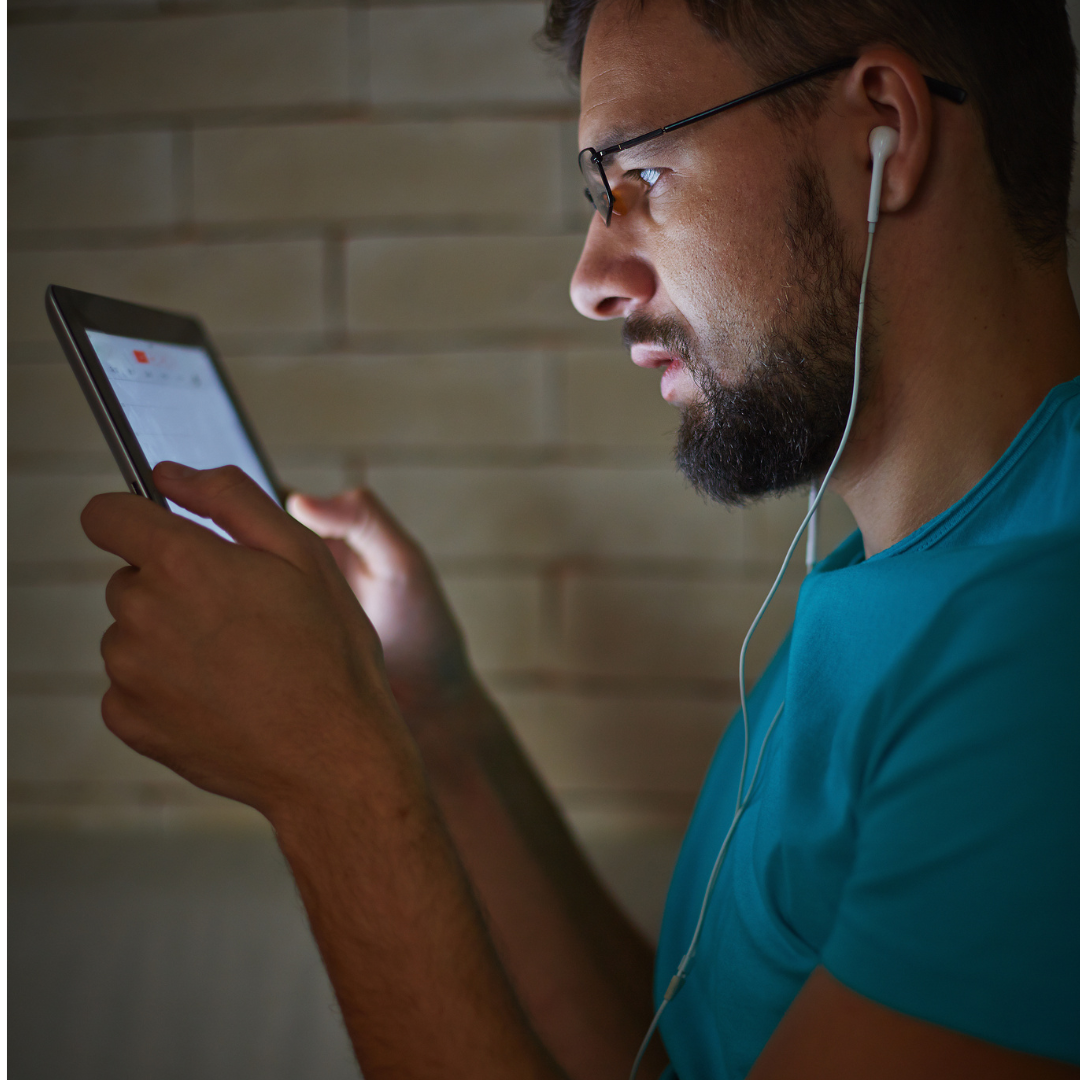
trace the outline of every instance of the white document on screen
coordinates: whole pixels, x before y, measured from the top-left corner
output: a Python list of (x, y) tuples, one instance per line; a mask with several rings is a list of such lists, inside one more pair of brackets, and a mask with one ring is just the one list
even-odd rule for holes
[[(173, 460), (200, 470), (230, 464), (240, 467), (277, 501), (273, 486), (252, 447), (237, 414), (207, 352), (197, 347), (161, 343), (117, 336), (90, 330), (86, 332), (143, 452), (151, 468), (163, 460)], [(231, 539), (223, 529), (167, 500), (171, 510)]]

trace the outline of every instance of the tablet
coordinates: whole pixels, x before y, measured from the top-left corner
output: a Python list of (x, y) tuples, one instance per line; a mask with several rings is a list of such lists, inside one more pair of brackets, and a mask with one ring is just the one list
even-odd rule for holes
[(281, 506), (281, 490), (214, 349), (200, 323), (194, 318), (53, 285), (46, 291), (46, 306), (51, 323), (130, 490), (231, 539), (222, 528), (164, 498), (153, 483), (152, 468), (161, 460), (173, 460), (200, 470), (230, 464), (240, 467)]

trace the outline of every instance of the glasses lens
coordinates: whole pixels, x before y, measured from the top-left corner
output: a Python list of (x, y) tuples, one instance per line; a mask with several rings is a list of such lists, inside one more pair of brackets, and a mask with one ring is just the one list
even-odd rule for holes
[(607, 224), (610, 220), (613, 202), (610, 190), (601, 164), (593, 148), (587, 148), (578, 155), (579, 166), (586, 183), (585, 193), (590, 202)]

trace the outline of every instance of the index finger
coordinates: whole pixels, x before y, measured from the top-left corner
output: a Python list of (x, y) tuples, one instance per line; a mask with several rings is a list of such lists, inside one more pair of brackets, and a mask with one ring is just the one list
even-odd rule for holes
[(178, 516), (145, 497), (126, 492), (112, 492), (94, 495), (83, 510), (80, 519), (83, 531), (95, 546), (120, 557), (133, 566), (140, 567), (177, 538), (187, 536), (189, 541), (202, 542), (208, 538), (216, 543), (227, 543), (190, 520)]
[(200, 471), (175, 462), (164, 461), (155, 466), (154, 479), (160, 491), (180, 507), (212, 522), (243, 546), (277, 555), (299, 567), (309, 565), (316, 548), (310, 533), (285, 512), (277, 502), (245, 472), (234, 464)]

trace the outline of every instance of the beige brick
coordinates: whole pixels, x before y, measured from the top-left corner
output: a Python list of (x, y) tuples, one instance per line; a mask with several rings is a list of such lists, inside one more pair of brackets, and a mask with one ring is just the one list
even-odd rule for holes
[(534, 468), (446, 468), (374, 467), (368, 471), (370, 483), (434, 555), (596, 556), (670, 558), (737, 558), (741, 551), (742, 523), (735, 513), (707, 504), (689, 491), (673, 469)]
[(126, 490), (118, 470), (109, 473), (67, 476), (43, 474), (12, 474), (8, 481), (8, 555), (11, 562), (22, 563), (65, 561), (101, 561), (103, 569), (113, 564), (113, 558), (92, 545), (82, 532), (79, 522), (80, 512), (92, 496), (100, 492)]
[(558, 102), (571, 104), (577, 97), (556, 62), (542, 54), (532, 39), (544, 22), (544, 5), (538, 2), (482, 3), (427, 4), (372, 7), (369, 18), (371, 96), (374, 103)]
[[(9, 666), (16, 674), (53, 672), (95, 674), (103, 672), (99, 649), (100, 638), (111, 621), (104, 602), (104, 582), (15, 586), (9, 590)], [(528, 577), (466, 578), (450, 576), (445, 582), (447, 593), (465, 631), (474, 662), (483, 671), (518, 669), (535, 665), (540, 651), (540, 584)]]
[(556, 217), (561, 207), (560, 125), (548, 122), (449, 121), (441, 123), (372, 124), (345, 123), (204, 130), (196, 133), (194, 143), (194, 196), (197, 221), (295, 220), (448, 215), (523, 215), (531, 219)]
[(856, 522), (846, 504), (841, 497), (830, 489), (826, 493), (819, 508), (818, 539), (817, 551), (818, 559), (822, 559), (857, 528)]
[(138, 132), (12, 140), (9, 146), (9, 227), (15, 229), (87, 228), (161, 225), (174, 220), (172, 137), (169, 132)]
[(74, 696), (15, 695), (9, 699), (8, 728), (8, 760), (10, 781), (22, 784), (92, 783), (146, 783), (187, 784), (164, 767), (132, 751), (105, 727), (100, 714), (100, 699), (96, 696)]
[(346, 8), (299, 9), (161, 18), (38, 24), (12, 27), (9, 38), (9, 107), (12, 117), (22, 119), (53, 116), (148, 113), (261, 106), (287, 106), (345, 101), (348, 96), (349, 34)]
[(568, 807), (570, 824), (580, 839), (598, 873), (626, 912), (651, 942), (656, 942), (659, 936), (669, 883), (679, 854), (687, 816), (681, 815), (673, 822), (670, 812), (659, 817), (647, 807), (634, 807), (629, 813), (617, 807), (613, 813), (591, 806), (586, 810), (572, 804)]
[[(805, 490), (789, 493), (780, 497), (767, 497), (744, 510), (748, 556), (759, 560), (775, 562), (778, 571), (783, 558), (808, 509), (808, 495)], [(823, 558), (856, 527), (849, 510), (838, 495), (829, 489), (819, 509), (818, 538), (817, 554), (819, 560)], [(792, 563), (791, 572), (797, 577), (801, 577), (805, 559), (805, 538), (800, 543)]]
[(322, 244), (316, 241), (299, 240), (274, 242), (161, 246), (149, 248), (12, 253), (9, 259), (9, 333), (14, 340), (51, 340), (53, 335), (44, 310), (44, 291), (49, 282), (156, 306), (197, 313), (213, 335), (231, 333), (312, 332), (322, 327)]
[[(86, 463), (112, 461), (108, 448), (69, 366), (62, 362), (58, 364), (24, 364), (8, 368), (9, 413), (8, 418), (9, 447), (16, 452), (65, 452), (86, 455)], [(53, 525), (78, 505), (78, 500), (98, 490), (123, 490), (121, 474), (110, 465), (89, 476), (41, 477), (37, 474), (12, 477), (12, 485), (47, 491), (42, 504), (34, 503), (33, 513)], [(330, 456), (283, 451), (273, 462), (281, 481), (294, 489), (327, 494), (343, 489), (349, 482), (341, 462)], [(264, 416), (259, 409), (252, 416), (261, 435)], [(228, 368), (244, 367), (244, 361), (234, 361)], [(247, 405), (246, 385), (242, 385), (241, 394)], [(26, 499), (35, 498), (28, 490)], [(8, 521), (13, 530), (18, 525)]]
[(576, 159), (579, 151), (578, 138), (578, 126), (576, 121), (564, 121), (561, 125), (561, 148), (560, 157), (562, 168), (561, 180), (562, 186), (564, 219), (568, 228), (584, 234), (588, 228), (595, 212), (584, 194), (584, 182)]
[[(80, 525), (80, 512), (92, 496), (101, 492), (125, 490), (119, 471), (114, 469), (107, 472), (71, 475), (39, 473), (9, 475), (8, 484), (8, 555), (12, 563), (90, 562), (100, 564), (102, 581), (120, 561), (97, 548), (85, 537)], [(290, 489), (325, 495), (337, 493), (350, 486), (344, 469), (339, 466), (287, 463), (277, 470), (280, 480)]]
[(613, 351), (570, 352), (566, 362), (566, 438), (570, 443), (592, 446), (647, 446), (670, 450), (674, 448), (676, 434), (680, 421), (679, 411), (661, 399), (657, 373), (636, 368), (631, 362), (627, 350)]
[(155, 0), (120, 0), (120, 4), (114, 4), (113, 0), (78, 0), (77, 4), (72, 4), (65, 0), (16, 0), (8, 6), (10, 11), (37, 11), (61, 8), (70, 9), (74, 7), (91, 10), (105, 6), (110, 7), (121, 6), (133, 11), (141, 8), (151, 12), (155, 8)]
[(8, 368), (8, 444), (11, 451), (32, 452), (90, 452), (100, 459), (108, 453), (108, 448), (73, 373), (66, 363), (33, 365), (18, 365)]
[(520, 445), (540, 442), (545, 437), (543, 399), (545, 356), (529, 353), (383, 357), (325, 356), (291, 359), (237, 361), (230, 365), (241, 394), (265, 442), (275, 451), (293, 447), (342, 448), (378, 445)]
[(330, 496), (341, 492), (355, 485), (346, 469), (341, 463), (319, 462), (309, 462), (293, 459), (288, 455), (276, 456), (272, 463), (280, 483), (290, 490), (321, 496)]
[[(778, 497), (767, 497), (750, 505), (743, 511), (748, 553), (750, 557), (769, 563), (775, 563), (777, 570), (795, 533), (799, 527), (807, 510), (807, 495), (805, 490)], [(804, 563), (804, 548), (801, 541), (797, 556), (793, 561), (792, 568), (798, 570)]]
[(583, 791), (632, 794), (666, 792), (696, 794), (720, 737), (738, 706), (737, 701), (717, 702), (660, 696), (587, 696), (556, 692), (503, 692), (497, 695), (522, 743), (549, 784), (560, 793)]
[[(769, 581), (641, 579), (573, 576), (566, 581), (563, 606), (563, 659), (569, 669), (584, 673), (614, 676), (652, 676), (721, 679), (736, 679), (738, 655), (744, 635), (768, 591)], [(747, 666), (748, 674), (759, 674), (790, 627), (797, 593), (795, 585), (785, 585), (776, 597), (751, 646)]]
[(366, 237), (348, 244), (348, 315), (350, 326), (359, 332), (495, 330), (560, 330), (580, 333), (582, 340), (617, 339), (618, 329), (591, 324), (575, 311), (569, 299), (569, 281), (581, 249), (581, 237), (482, 236), (387, 239)]
[(61, 673), (102, 674), (104, 669), (99, 650), (100, 638), (111, 621), (104, 599), (104, 585), (100, 583), (12, 586), (8, 593), (9, 617), (8, 662), (12, 673)]
[(502, 672), (536, 667), (542, 657), (542, 607), (541, 586), (538, 579), (526, 576), (470, 577), (447, 575), (443, 581), (451, 606), (464, 631), (472, 661), (481, 672)]

